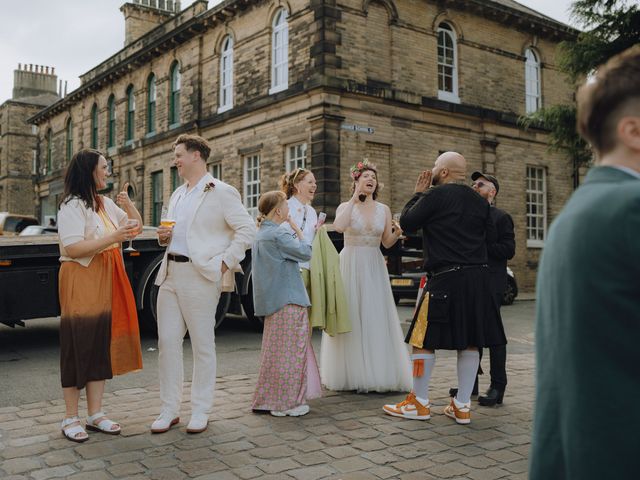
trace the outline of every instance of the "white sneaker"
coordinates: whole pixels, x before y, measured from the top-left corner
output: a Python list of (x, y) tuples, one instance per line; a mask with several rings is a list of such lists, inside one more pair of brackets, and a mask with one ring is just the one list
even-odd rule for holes
[(171, 414), (167, 412), (162, 412), (152, 424), (151, 427), (151, 433), (164, 433), (168, 431), (172, 426), (178, 424), (180, 420), (178, 416)]
[(270, 411), (270, 415), (277, 417), (291, 416), (294, 417), (306, 415), (310, 410), (309, 405), (303, 404), (288, 410), (282, 411)]
[(187, 433), (200, 433), (206, 430), (208, 425), (208, 414), (193, 413), (186, 429)]

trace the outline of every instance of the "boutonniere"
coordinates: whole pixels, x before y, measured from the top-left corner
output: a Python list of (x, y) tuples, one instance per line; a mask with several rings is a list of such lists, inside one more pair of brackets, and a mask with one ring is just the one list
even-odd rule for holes
[(215, 186), (214, 182), (210, 182), (206, 184), (204, 188), (204, 193), (209, 192), (207, 191), (213, 190), (213, 189)]

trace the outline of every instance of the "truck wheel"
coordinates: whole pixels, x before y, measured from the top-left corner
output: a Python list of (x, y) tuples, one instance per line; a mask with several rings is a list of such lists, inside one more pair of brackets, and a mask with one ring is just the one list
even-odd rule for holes
[[(153, 284), (146, 294), (145, 297), (144, 315), (142, 324), (143, 330), (147, 333), (157, 336), (157, 300), (159, 287)], [(215, 328), (217, 329), (223, 322), (228, 312), (231, 301), (231, 292), (222, 292), (219, 299), (215, 317)]]
[(516, 290), (512, 280), (508, 277), (507, 285), (506, 289), (503, 295), (502, 301), (502, 305), (512, 305), (516, 297)]
[(249, 281), (247, 294), (241, 296), (240, 300), (245, 314), (251, 325), (260, 331), (263, 329), (264, 317), (258, 316), (255, 315), (253, 300), (253, 291), (252, 278)]

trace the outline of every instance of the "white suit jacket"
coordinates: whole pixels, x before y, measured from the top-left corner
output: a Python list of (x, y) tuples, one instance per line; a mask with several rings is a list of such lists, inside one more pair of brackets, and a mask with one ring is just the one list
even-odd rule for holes
[[(255, 222), (242, 203), (240, 195), (235, 188), (207, 174), (205, 185), (213, 182), (215, 186), (207, 191), (193, 192), (197, 196), (194, 200), (196, 205), (187, 223), (187, 244), (190, 258), (194, 266), (203, 276), (211, 281), (217, 282), (221, 280), (221, 267), (223, 260), (231, 271), (242, 271), (239, 264), (245, 256), (245, 251), (252, 245), (256, 232)], [(164, 256), (154, 284), (159, 285), (166, 279), (167, 265), (167, 251)], [(172, 194), (168, 208), (170, 217), (172, 217), (178, 195), (186, 189), (186, 184), (183, 184)]]

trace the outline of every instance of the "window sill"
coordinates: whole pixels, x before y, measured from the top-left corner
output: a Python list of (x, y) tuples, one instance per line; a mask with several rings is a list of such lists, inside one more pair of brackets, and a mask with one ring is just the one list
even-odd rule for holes
[(527, 240), (526, 245), (527, 248), (533, 248), (540, 249), (544, 248), (544, 241), (538, 240)]
[(109, 155), (113, 155), (117, 153), (117, 147), (115, 146), (111, 146), (107, 148), (107, 154)]
[(270, 88), (268, 93), (271, 95), (285, 90), (288, 89), (288, 85), (286, 84), (281, 84), (283, 85), (274, 86)]
[(151, 131), (153, 132), (148, 132), (145, 134), (145, 138), (150, 138), (154, 137), (157, 133), (156, 131)]
[(170, 124), (168, 128), (170, 129), (168, 130), (173, 130), (180, 127), (181, 125), (181, 123), (172, 123), (174, 124)]
[(129, 139), (131, 140), (126, 140), (124, 144), (124, 146), (133, 146), (134, 144), (134, 139)]
[(438, 91), (438, 99), (444, 101), (446, 101), (452, 103), (461, 104), (460, 99), (457, 94), (451, 93), (453, 92)]
[(217, 112), (218, 114), (223, 113), (227, 111), (232, 109), (233, 107), (233, 105), (225, 105), (227, 106), (222, 106), (218, 108)]

